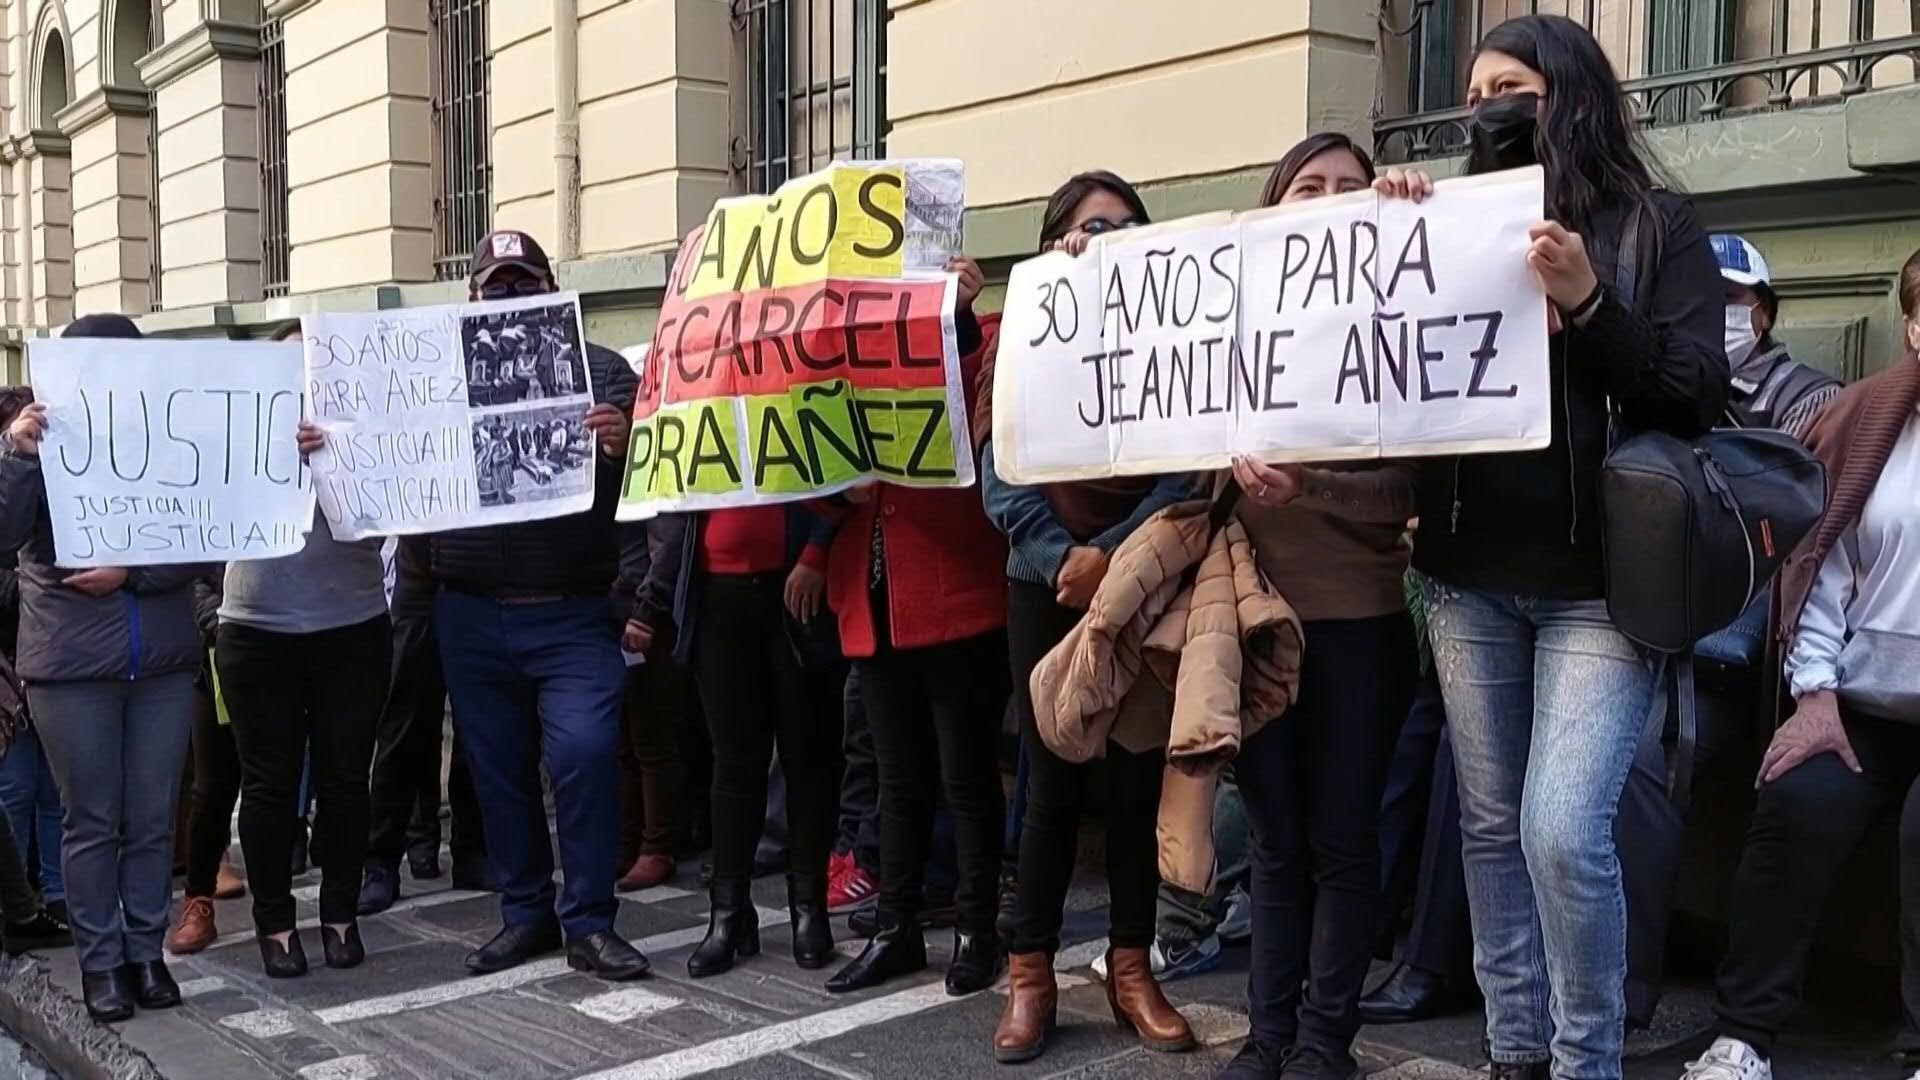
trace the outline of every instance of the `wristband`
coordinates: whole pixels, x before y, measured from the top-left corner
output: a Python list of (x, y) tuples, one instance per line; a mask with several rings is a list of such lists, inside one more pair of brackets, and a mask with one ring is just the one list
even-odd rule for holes
[(1604, 299), (1604, 287), (1597, 282), (1595, 287), (1585, 300), (1572, 309), (1562, 309), (1565, 320), (1570, 323), (1578, 323), (1592, 314), (1598, 307)]

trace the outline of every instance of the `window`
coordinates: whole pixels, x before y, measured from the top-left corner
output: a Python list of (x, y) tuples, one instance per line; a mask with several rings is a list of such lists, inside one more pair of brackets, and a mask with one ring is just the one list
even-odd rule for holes
[(57, 130), (56, 115), (68, 106), (70, 99), (65, 42), (58, 32), (49, 34), (44, 43), (41, 64), (37, 123), (41, 130), (52, 131)]
[(769, 192), (794, 175), (805, 174), (838, 159), (869, 159), (883, 156), (885, 148), (885, 25), (888, 18), (886, 0), (734, 0), (734, 22), (744, 33), (749, 70), (746, 137), (736, 140), (734, 157), (750, 191)]
[[(1736, 0), (1649, 0), (1647, 15), (1647, 42), (1648, 75), (1655, 76), (1705, 69), (1731, 60)], [(1683, 123), (1698, 119), (1719, 102), (1710, 86), (1682, 86), (1652, 93), (1649, 103), (1657, 122), (1664, 124)]]
[(260, 224), (262, 245), (261, 268), (264, 296), (282, 297), (288, 293), (290, 272), (289, 208), (289, 181), (287, 169), (288, 128), (285, 99), (287, 77), (283, 22), (275, 18), (262, 25), (258, 93), (259, 98), (261, 206)]
[(487, 42), (488, 0), (431, 0), (429, 11), (434, 80), (433, 95), (436, 275), (441, 281), (466, 278), (471, 253), (491, 226), (491, 183), (489, 101), (490, 61)]

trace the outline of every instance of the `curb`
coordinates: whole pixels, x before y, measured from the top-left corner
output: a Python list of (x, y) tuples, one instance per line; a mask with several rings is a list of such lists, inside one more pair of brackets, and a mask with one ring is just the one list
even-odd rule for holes
[(14, 958), (0, 958), (0, 1020), (62, 1077), (71, 1080), (166, 1080), (147, 1055), (132, 1047), (112, 1028), (96, 1023), (86, 1012), (83, 1004), (53, 984), (47, 970), (31, 955)]

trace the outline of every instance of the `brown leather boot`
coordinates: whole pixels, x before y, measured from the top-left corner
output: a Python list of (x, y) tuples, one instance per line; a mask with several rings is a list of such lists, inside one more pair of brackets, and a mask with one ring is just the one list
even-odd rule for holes
[(1050, 954), (1045, 953), (1012, 954), (1008, 961), (1009, 981), (1007, 1001), (993, 1040), (995, 1059), (1001, 1063), (1012, 1064), (1030, 1061), (1042, 1055), (1046, 1040), (1056, 1023), (1058, 992)]
[(1150, 1050), (1169, 1053), (1191, 1050), (1196, 1044), (1195, 1036), (1184, 1017), (1167, 1001), (1152, 973), (1148, 948), (1112, 948), (1108, 954), (1107, 996), (1116, 1024), (1137, 1034), (1143, 1045)]
[(167, 951), (177, 956), (189, 955), (203, 951), (218, 938), (213, 901), (204, 897), (187, 897), (184, 902), (180, 915), (167, 935), (164, 943)]

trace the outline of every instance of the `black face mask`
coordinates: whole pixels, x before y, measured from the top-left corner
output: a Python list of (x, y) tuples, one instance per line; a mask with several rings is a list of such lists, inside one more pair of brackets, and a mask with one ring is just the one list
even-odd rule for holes
[(1517, 93), (1482, 100), (1473, 110), (1469, 125), (1470, 146), (1467, 164), (1468, 174), (1486, 173), (1537, 164), (1535, 143), (1540, 95), (1533, 93)]

